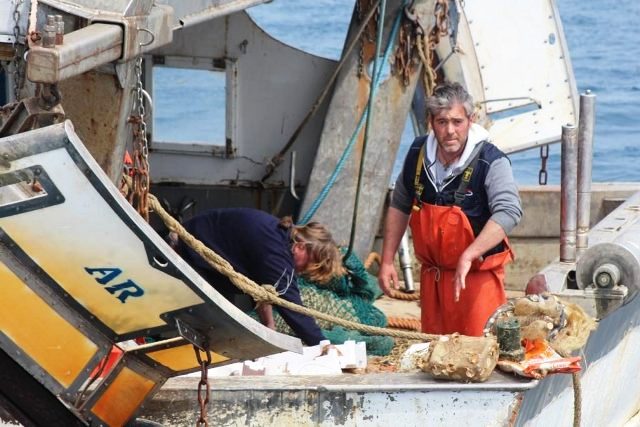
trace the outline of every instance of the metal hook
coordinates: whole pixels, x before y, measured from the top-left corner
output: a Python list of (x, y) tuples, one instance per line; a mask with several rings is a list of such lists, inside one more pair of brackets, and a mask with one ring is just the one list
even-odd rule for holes
[[(153, 114), (153, 102), (151, 96), (146, 89), (141, 89), (141, 93), (142, 93), (144, 99), (148, 105), (149, 109), (149, 114)], [(131, 92), (137, 92), (138, 89), (134, 87), (134, 88), (131, 89)]]
[(151, 40), (146, 43), (139, 43), (139, 45), (140, 47), (147, 46), (151, 44), (155, 41), (155, 35), (149, 30), (145, 28), (138, 28), (138, 31), (141, 31), (146, 33), (150, 35), (151, 36)]
[(149, 106), (149, 112), (152, 113), (153, 113), (153, 104), (152, 99), (149, 93), (144, 89), (142, 89), (142, 93), (147, 102)]
[(417, 13), (415, 13), (413, 2), (411, 4), (407, 4), (404, 8), (404, 14), (406, 18), (410, 21), (414, 23), (417, 23), (418, 19)]
[(296, 192), (295, 187), (295, 178), (296, 170), (295, 166), (296, 160), (296, 152), (292, 150), (291, 155), (290, 176), (289, 187), (291, 195), (297, 200), (301, 200), (300, 199)]

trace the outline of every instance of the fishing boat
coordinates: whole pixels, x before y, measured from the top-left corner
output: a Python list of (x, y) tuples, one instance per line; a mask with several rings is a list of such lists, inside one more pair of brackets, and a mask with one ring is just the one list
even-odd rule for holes
[[(521, 190), (525, 210), (543, 212), (517, 230), (513, 240), (525, 261), (513, 275), (521, 279), (538, 273), (549, 292), (580, 305), (600, 322), (583, 351), (581, 411), (583, 425), (637, 425), (640, 402), (637, 382), (628, 374), (640, 365), (633, 349), (638, 343), (640, 251), (636, 245), (640, 199), (635, 185), (591, 187), (589, 167), (577, 168), (577, 136), (588, 167), (593, 126), (593, 94), (578, 95), (560, 18), (553, 1), (462, 0), (356, 0), (341, 59), (333, 61), (290, 47), (262, 30), (245, 10), (265, 0), (11, 0), (0, 4), (0, 58), (3, 62), (0, 90), (0, 231), (0, 419), (27, 425), (192, 425), (194, 419), (222, 425), (268, 424), (323, 425), (430, 425), (570, 425), (574, 398), (569, 377), (558, 375), (539, 381), (494, 372), (487, 382), (466, 384), (436, 380), (422, 374), (389, 373), (341, 376), (232, 377), (206, 382), (206, 369), (285, 351), (301, 352), (300, 340), (265, 328), (222, 297), (165, 243), (166, 225), (147, 210), (148, 193), (154, 194), (159, 205), (181, 220), (211, 207), (244, 206), (326, 223), (337, 238), (363, 258), (375, 248), (396, 153), (407, 122), (417, 134), (425, 132), (424, 99), (435, 83), (448, 79), (464, 83), (476, 101), (479, 121), (490, 131), (493, 142), (508, 153), (561, 142), (576, 160), (567, 164), (562, 186)], [(189, 125), (203, 125), (202, 140), (184, 140), (178, 127), (165, 139), (154, 118), (167, 114), (155, 89), (170, 70), (182, 72), (181, 78), (203, 86), (198, 96), (181, 94), (178, 80), (168, 102), (184, 105)], [(221, 108), (217, 117), (201, 117), (198, 103), (216, 102)], [(559, 260), (548, 247), (558, 235), (562, 241)], [(135, 343), (135, 338), (161, 337), (150, 343)], [(201, 379), (181, 375), (201, 371)]]

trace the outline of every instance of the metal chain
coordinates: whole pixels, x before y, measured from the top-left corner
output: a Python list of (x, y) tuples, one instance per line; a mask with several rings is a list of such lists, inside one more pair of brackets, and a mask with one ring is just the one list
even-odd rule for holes
[(438, 36), (438, 41), (440, 36), (447, 36), (449, 29), (448, 17), (449, 9), (449, 5), (448, 0), (439, 0), (436, 2), (435, 9), (436, 24), (434, 27), (433, 32), (437, 32)]
[(540, 146), (540, 150), (541, 166), (539, 173), (539, 185), (547, 185), (547, 161), (549, 154), (549, 148), (548, 144)]
[(142, 71), (143, 57), (141, 56), (137, 58), (135, 66), (136, 84), (136, 99), (138, 110), (138, 114), (140, 118), (140, 125), (141, 137), (143, 144), (143, 157), (148, 161), (148, 150), (147, 131), (145, 118), (144, 91), (142, 83)]
[[(360, 78), (363, 76), (365, 64), (365, 44), (369, 43), (370, 44), (375, 42), (375, 38), (377, 33), (377, 29), (379, 18), (380, 9), (378, 4), (373, 18), (369, 20), (366, 27), (361, 36), (360, 41), (360, 46), (358, 56), (357, 76)], [(362, 22), (363, 16), (363, 4), (364, 0), (356, 0), (355, 12), (358, 22)], [(371, 8), (371, 2), (367, 5)]]
[[(377, 35), (377, 30), (379, 18), (380, 7), (376, 5), (376, 11), (373, 17), (367, 26), (365, 33), (367, 37), (367, 41), (370, 43), (375, 43)], [(372, 1), (370, 2), (369, 7), (370, 9)]]
[(206, 349), (206, 359), (202, 359), (200, 349), (194, 345), (193, 347), (195, 352), (197, 361), (201, 368), (201, 378), (198, 384), (197, 396), (200, 412), (199, 417), (196, 423), (196, 426), (208, 426), (207, 415), (207, 406), (210, 399), (210, 388), (208, 378), (208, 368), (211, 363), (211, 352)]
[(404, 18), (398, 47), (396, 55), (396, 69), (403, 78), (404, 83), (408, 85), (408, 77), (417, 61), (416, 54), (423, 63), (423, 78), (427, 96), (431, 95), (437, 77), (433, 65), (434, 52), (441, 38), (449, 33), (448, 10), (448, 0), (437, 0), (434, 6), (435, 23), (429, 32), (425, 32), (414, 9), (408, 6), (404, 10)]
[(417, 65), (421, 60), (423, 67), (423, 83), (426, 96), (430, 96), (436, 83), (437, 77), (433, 62), (435, 55), (435, 50), (442, 36), (446, 36), (449, 32), (448, 11), (449, 5), (447, 0), (437, 0), (434, 6), (435, 23), (429, 32), (425, 31), (412, 5), (405, 6), (403, 21), (400, 30), (400, 35), (395, 55), (394, 71), (401, 79), (404, 85), (408, 87), (410, 76)]
[[(448, 19), (449, 13), (449, 5), (448, 0), (437, 0), (434, 11), (435, 23), (427, 38), (427, 50), (430, 52), (428, 57), (431, 61), (434, 56), (435, 50), (440, 41), (440, 37), (448, 36), (449, 30), (449, 23)], [(437, 76), (432, 63), (430, 63), (428, 72), (429, 72), (430, 81), (429, 94), (430, 96), (435, 85)]]
[[(362, 37), (360, 41), (360, 46), (358, 54), (358, 58), (357, 75), (359, 79), (362, 76), (364, 63), (364, 43)], [(355, 6), (355, 12), (357, 19), (358, 23), (361, 23), (362, 19), (362, 11), (361, 0), (357, 0)]]
[(134, 100), (137, 108), (137, 115), (132, 115), (129, 120), (134, 125), (133, 132), (133, 164), (132, 171), (133, 177), (132, 190), (129, 196), (129, 201), (137, 210), (146, 221), (149, 221), (148, 199), (149, 185), (149, 174), (147, 129), (145, 118), (146, 113), (145, 106), (144, 90), (142, 84), (142, 70), (143, 56), (137, 58), (134, 69), (136, 81)]
[(14, 23), (13, 32), (14, 39), (13, 40), (12, 46), (14, 53), (13, 60), (12, 58), (13, 65), (14, 97), (17, 102), (20, 98), (19, 93), (22, 86), (22, 48), (21, 50), (19, 41), (21, 36), (20, 27), (21, 14), (20, 10), (24, 0), (15, 0), (15, 5), (13, 13), (13, 19)]
[[(420, 60), (423, 56), (421, 52), (422, 46), (421, 41), (424, 35), (424, 30), (414, 9), (409, 6), (405, 6), (403, 13), (404, 13), (398, 41), (398, 46), (395, 53), (394, 69), (394, 73), (400, 76), (404, 86), (408, 86), (410, 82), (410, 77), (417, 64), (419, 64)], [(427, 62), (424, 58), (422, 62)]]

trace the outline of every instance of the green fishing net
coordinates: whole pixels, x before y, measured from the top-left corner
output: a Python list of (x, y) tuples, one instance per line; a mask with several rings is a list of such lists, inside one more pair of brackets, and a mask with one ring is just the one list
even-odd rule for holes
[[(298, 284), (302, 300), (305, 306), (343, 319), (372, 326), (381, 327), (387, 327), (387, 319), (383, 312), (373, 305), (374, 301), (382, 294), (375, 277), (368, 273), (356, 255), (352, 253), (343, 263), (348, 273), (336, 278), (325, 284), (321, 285), (310, 281), (302, 277), (298, 277)], [(325, 337), (335, 344), (341, 344), (348, 340), (366, 342), (367, 354), (383, 356), (390, 353), (394, 345), (393, 337), (368, 335), (358, 331), (346, 329), (342, 327), (320, 319), (316, 319)], [(291, 329), (275, 310), (273, 311), (277, 331), (286, 334), (295, 335)], [(252, 313), (255, 318), (258, 316)]]

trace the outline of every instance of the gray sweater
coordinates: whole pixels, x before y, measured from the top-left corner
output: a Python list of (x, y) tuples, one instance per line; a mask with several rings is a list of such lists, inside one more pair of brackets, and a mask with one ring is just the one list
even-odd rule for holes
[[(485, 180), (485, 186), (491, 215), (490, 219), (502, 227), (507, 235), (518, 224), (522, 216), (521, 204), (517, 187), (508, 158), (502, 157), (492, 162)], [(425, 145), (425, 160), (423, 164), (430, 182), (425, 184), (432, 185), (439, 191), (449, 183), (458, 175), (462, 173), (471, 161), (476, 150), (480, 148), (479, 144), (487, 135), (486, 131), (479, 126), (474, 125), (464, 152), (456, 165), (449, 172), (440, 164), (435, 156), (436, 144), (435, 140), (431, 134)], [(411, 212), (414, 194), (407, 189), (400, 174), (396, 181), (391, 200), (391, 206), (407, 214)], [(446, 177), (440, 176), (444, 172)]]

